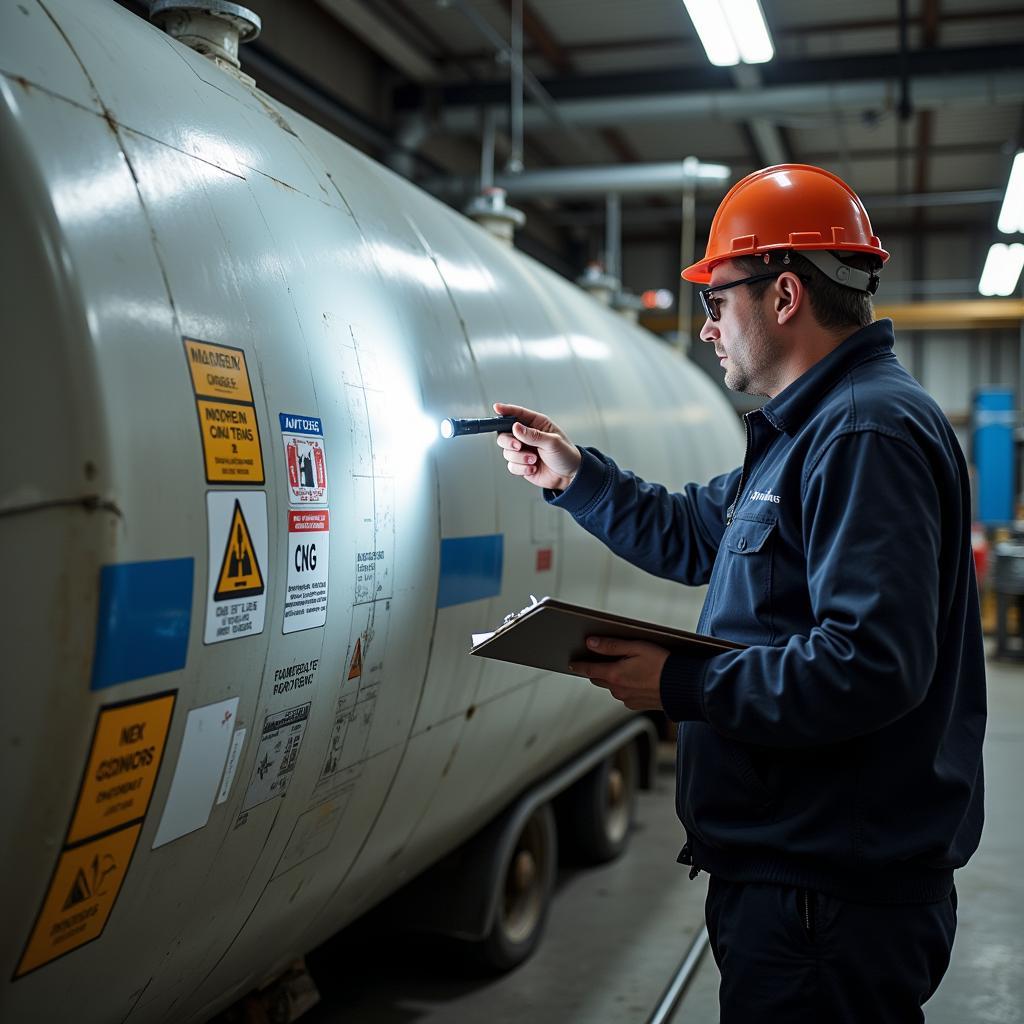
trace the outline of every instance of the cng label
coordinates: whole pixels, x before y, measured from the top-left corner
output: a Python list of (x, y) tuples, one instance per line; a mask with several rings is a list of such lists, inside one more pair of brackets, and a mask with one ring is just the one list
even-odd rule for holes
[(279, 417), (284, 448), (290, 504), (325, 504), (327, 500), (327, 474), (322, 423), (318, 417), (281, 413)]
[(329, 533), (329, 513), (327, 509), (289, 510), (287, 591), (284, 611), (283, 632), (288, 633), (325, 625), (328, 599)]
[(264, 474), (260, 436), (250, 380), (243, 350), (233, 346), (221, 345), (184, 338), (183, 342), (190, 372), (203, 449), (207, 483), (264, 484)]
[(208, 534), (208, 581), (204, 643), (210, 644), (261, 633), (264, 627), (267, 583), (268, 549), (266, 492), (212, 492), (207, 492)]

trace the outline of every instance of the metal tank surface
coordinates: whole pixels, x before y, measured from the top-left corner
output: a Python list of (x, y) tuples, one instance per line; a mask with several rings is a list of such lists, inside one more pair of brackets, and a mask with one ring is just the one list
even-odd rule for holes
[(703, 373), (569, 284), (295, 113), (116, 5), (100, 0), (4, 0), (0, 5), (0, 158), (3, 384), (0, 495), (4, 680), (0, 765), (6, 781), (0, 883), (4, 913), (0, 1020), (201, 1021), (345, 925), (467, 839), (523, 792), (630, 716), (586, 682), (467, 657), (469, 637), (542, 594), (692, 628), (700, 595), (633, 571), (507, 472), (490, 436), (438, 440), (442, 416), (489, 416), (492, 400), (514, 401), (547, 411), (577, 440), (600, 446), (627, 467), (669, 484), (709, 478), (740, 461), (740, 430), (726, 403)]

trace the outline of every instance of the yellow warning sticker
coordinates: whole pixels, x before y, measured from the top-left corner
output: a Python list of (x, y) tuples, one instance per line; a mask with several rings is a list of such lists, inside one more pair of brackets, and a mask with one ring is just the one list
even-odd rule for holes
[(213, 596), (214, 602), (261, 595), (265, 589), (264, 581), (255, 547), (240, 502), (235, 500), (231, 521), (218, 579)]
[(264, 628), (267, 594), (270, 587), (266, 491), (212, 491), (207, 491), (208, 529), (207, 595), (204, 643), (210, 644), (261, 634)]
[(203, 449), (206, 479), (210, 483), (263, 484), (265, 479), (259, 429), (244, 352), (239, 348), (184, 338), (183, 342), (191, 376)]
[(229, 482), (245, 484), (260, 484), (265, 481), (259, 432), (254, 406), (211, 401), (197, 398), (196, 403), (202, 436), (207, 482)]
[(18, 978), (99, 937), (103, 931), (123, 882), (143, 824), (139, 822), (62, 852), (52, 878), (40, 912), (14, 976)]
[(360, 677), (362, 673), (362, 664), (361, 637), (358, 637), (356, 643), (348, 675), (347, 679), (350, 680)]
[(202, 342), (185, 337), (184, 342), (195, 395), (216, 398), (224, 398), (247, 403), (253, 400), (244, 351), (237, 347)]
[(83, 780), (66, 841), (73, 844), (145, 817), (162, 758), (175, 701), (175, 693), (167, 693), (156, 697), (107, 706), (100, 711)]

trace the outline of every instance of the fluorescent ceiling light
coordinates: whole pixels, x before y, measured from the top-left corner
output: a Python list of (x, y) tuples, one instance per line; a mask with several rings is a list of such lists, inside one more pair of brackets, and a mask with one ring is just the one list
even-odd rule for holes
[(710, 62), (717, 66), (733, 66), (740, 62), (739, 50), (718, 0), (683, 0)]
[(751, 64), (768, 62), (774, 57), (774, 50), (759, 0), (719, 0), (742, 60), (746, 63)]
[(683, 0), (710, 62), (717, 66), (733, 66), (742, 61), (746, 63), (762, 63), (772, 60), (774, 51), (759, 0)]
[(987, 296), (1008, 296), (1016, 290), (1018, 282), (1024, 263), (1024, 243), (1016, 243), (1008, 245), (1003, 243), (995, 243), (990, 247), (979, 285), (980, 293)]
[(1012, 167), (997, 225), (999, 231), (1008, 234), (1024, 232), (1024, 150), (1016, 154)]

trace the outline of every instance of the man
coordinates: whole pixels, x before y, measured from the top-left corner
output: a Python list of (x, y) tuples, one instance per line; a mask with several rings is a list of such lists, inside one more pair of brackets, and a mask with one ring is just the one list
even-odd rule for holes
[(982, 640), (969, 534), (968, 470), (952, 429), (937, 406), (895, 359), (891, 321), (873, 322), (871, 297), (887, 257), (857, 196), (839, 178), (813, 166), (783, 165), (756, 172), (732, 187), (715, 215), (705, 258), (682, 273), (699, 284), (707, 320), (699, 337), (716, 348), (729, 388), (769, 399), (745, 418), (747, 446), (743, 467), (677, 493), (638, 479), (592, 448), (578, 448), (544, 415), (506, 404), (494, 409), (523, 421), (497, 439), (510, 471), (545, 489), (545, 497), (627, 560), (659, 576), (708, 587), (698, 630), (748, 646), (703, 660), (642, 643), (592, 637), (591, 649), (618, 659), (572, 666), (632, 709), (662, 709), (679, 724), (677, 808), (688, 837), (679, 860), (710, 875), (705, 917), (720, 972), (723, 1022), (916, 1022), (948, 965), (957, 916), (953, 873), (976, 850), (984, 817), (981, 751), (986, 713)]

